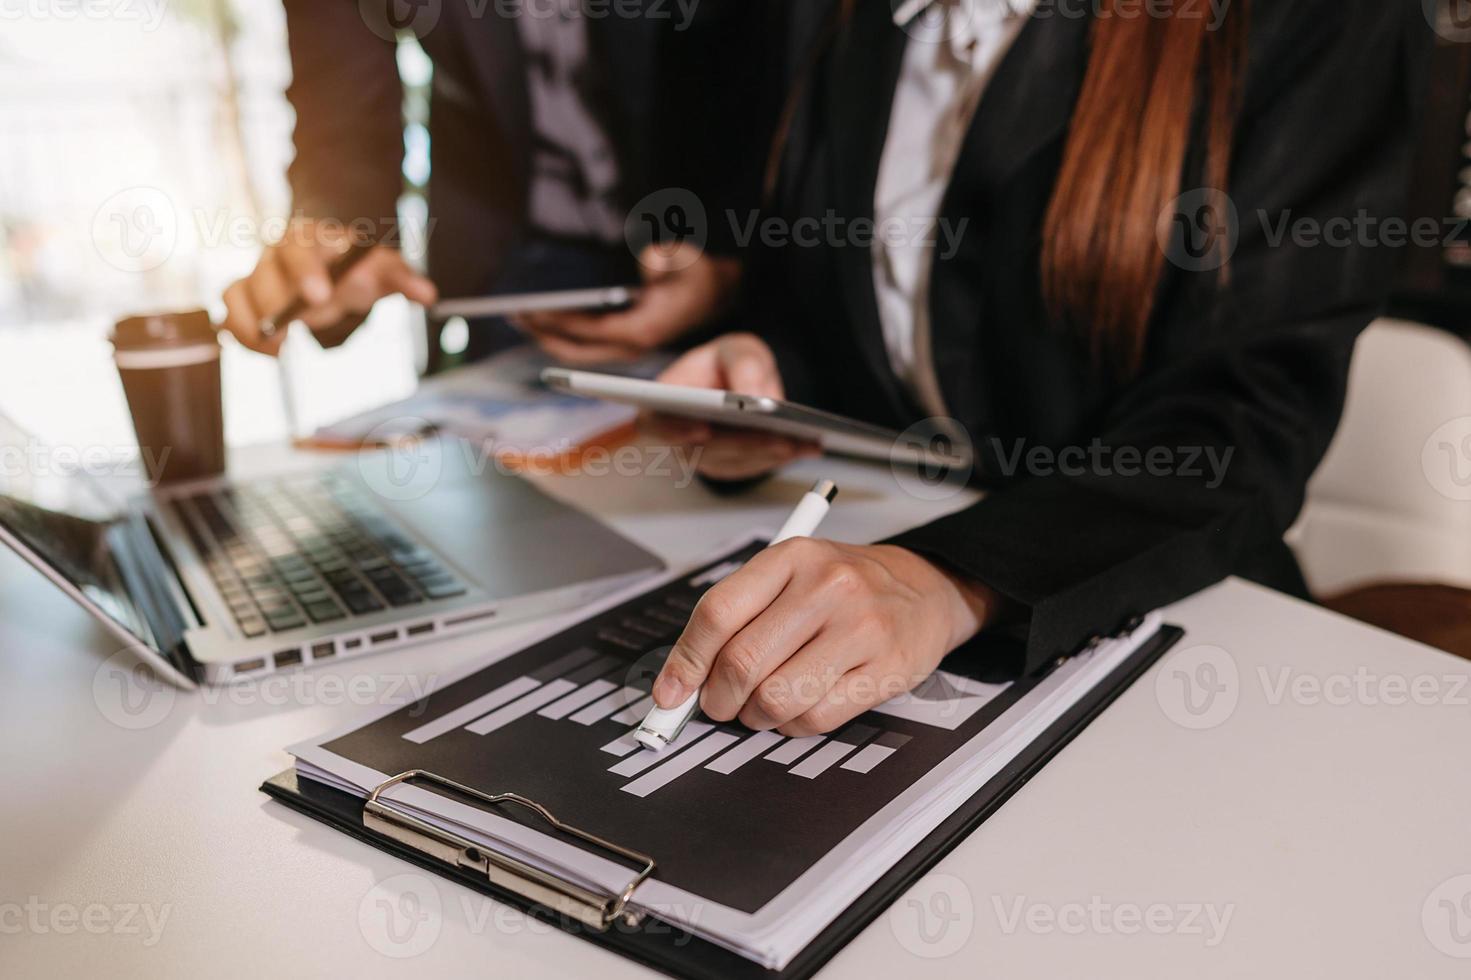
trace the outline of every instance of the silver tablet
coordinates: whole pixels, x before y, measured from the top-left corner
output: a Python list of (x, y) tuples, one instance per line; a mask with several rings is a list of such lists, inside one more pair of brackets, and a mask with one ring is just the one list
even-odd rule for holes
[(929, 433), (901, 433), (787, 401), (744, 395), (724, 390), (699, 388), (558, 368), (546, 368), (541, 380), (556, 390), (635, 406), (649, 411), (729, 426), (775, 433), (820, 445), (826, 452), (949, 470), (963, 469), (970, 466), (968, 447), (958, 447), (954, 441)]
[(498, 316), (511, 316), (528, 313), (582, 311), (609, 312), (625, 308), (636, 301), (639, 291), (637, 286), (616, 286), (612, 287), (549, 292), (512, 294), (444, 300), (432, 307), (431, 312), (434, 317), (444, 319), (459, 317), (470, 319)]

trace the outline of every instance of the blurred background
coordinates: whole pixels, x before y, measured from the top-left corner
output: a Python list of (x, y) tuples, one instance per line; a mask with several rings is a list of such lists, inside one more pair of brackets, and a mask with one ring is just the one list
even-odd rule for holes
[[(291, 209), (285, 170), (292, 157), (293, 114), (284, 96), (290, 77), (283, 8), (276, 0), (0, 0), (0, 408), (50, 446), (107, 450), (123, 461), (138, 452), (107, 339), (113, 321), (128, 314), (203, 306), (220, 318), (224, 287), (252, 269), (262, 246), (280, 236)], [(1440, 237), (1436, 245), (1410, 249), (1390, 318), (1371, 330), (1356, 360), (1352, 394), (1339, 440), (1310, 488), (1309, 505), (1293, 536), (1315, 591), (1322, 595), (1384, 578), (1455, 583), (1471, 590), (1471, 477), (1438, 486), (1420, 457), (1450, 437), (1425, 438), (1446, 420), (1471, 418), (1471, 181), (1471, 0), (1426, 0), (1437, 34), (1408, 218), (1427, 220)], [(427, 358), (421, 312), (397, 299), (385, 301), (343, 347), (326, 352), (297, 331), (280, 364), (223, 340), (226, 441), (233, 446), (274, 441), (409, 395)], [(398, 211), (410, 260), (422, 258), (429, 170), (428, 105), (433, 66), (407, 34), (398, 41), (398, 67), (404, 86), (405, 163)], [(451, 323), (435, 343), (454, 356), (468, 340), (463, 323)], [(1466, 649), (1471, 652), (1470, 590), (1464, 612)], [(1464, 444), (1471, 465), (1470, 428)]]
[[(128, 313), (203, 306), (220, 315), (222, 290), (253, 267), (262, 245), (280, 235), (291, 204), (285, 174), (290, 158), (293, 115), (283, 93), (290, 80), (283, 11), (278, 3), (240, 0), (113, 0), (104, 4), (9, 0), (0, 5), (0, 408), (53, 445), (117, 447), (120, 456), (136, 452), (107, 337), (114, 319)], [(223, 362), (228, 440), (233, 446), (277, 439), (289, 434), (281, 387), (291, 386), (299, 431), (410, 393), (424, 355), (420, 314), (399, 300), (380, 303), (371, 321), (343, 347), (326, 354), (305, 337), (294, 337), (282, 368), (227, 341)], [(406, 157), (400, 213), (409, 254), (422, 245), (425, 213), (422, 191), (428, 176), (427, 95), (433, 67), (412, 39), (403, 40), (398, 61), (405, 84)], [(443, 341), (449, 347), (464, 341), (451, 329)]]

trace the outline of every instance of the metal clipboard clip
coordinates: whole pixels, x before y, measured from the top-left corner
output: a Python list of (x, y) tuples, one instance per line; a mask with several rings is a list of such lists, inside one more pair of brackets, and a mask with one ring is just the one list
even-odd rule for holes
[[(601, 933), (620, 918), (630, 926), (640, 925), (643, 915), (627, 907), (634, 892), (655, 871), (654, 859), (561, 822), (539, 803), (513, 793), (487, 794), (424, 770), (410, 770), (385, 780), (370, 793), (363, 810), (363, 826), (451, 866), (485, 873), (489, 882), (513, 892), (530, 901), (569, 916)], [(456, 834), (430, 824), (398, 808), (382, 795), (387, 789), (412, 780), (428, 781), (491, 806), (512, 803), (534, 812), (556, 830), (575, 837), (643, 867), (619, 893), (600, 893), (509, 856), (492, 852)]]

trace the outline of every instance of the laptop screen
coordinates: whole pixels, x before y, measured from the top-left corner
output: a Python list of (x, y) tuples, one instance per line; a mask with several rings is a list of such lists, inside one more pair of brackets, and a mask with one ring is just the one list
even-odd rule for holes
[(151, 635), (139, 610), (122, 585), (107, 539), (118, 510), (80, 463), (69, 459), (74, 454), (55, 452), (0, 413), (0, 539), (32, 561), (43, 564), (97, 610), (143, 642)]

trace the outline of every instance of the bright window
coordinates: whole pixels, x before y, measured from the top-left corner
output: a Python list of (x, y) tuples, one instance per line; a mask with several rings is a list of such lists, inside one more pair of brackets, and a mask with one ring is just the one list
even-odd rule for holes
[[(277, 233), (291, 206), (284, 175), (291, 156), (292, 114), (283, 94), (290, 77), (281, 7), (261, 0), (119, 0), (71, 4), (57, 0), (0, 0), (0, 397), (0, 408), (45, 439), (68, 445), (130, 446), (132, 432), (106, 340), (112, 322), (123, 315), (160, 309), (206, 307), (219, 316), (224, 287), (252, 269), (263, 241)], [(234, 445), (280, 438), (288, 431), (281, 384), (290, 378), (300, 431), (411, 391), (421, 334), (419, 314), (402, 302), (387, 302), (345, 347), (323, 353), (306, 337), (293, 337), (283, 367), (230, 343), (224, 356), (227, 438)], [(422, 107), (430, 69), (421, 51), (406, 44), (399, 62), (411, 87), (406, 220), (422, 219), (422, 202), (411, 192), (427, 178), (427, 143)]]

